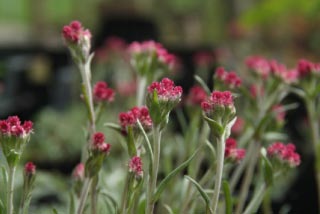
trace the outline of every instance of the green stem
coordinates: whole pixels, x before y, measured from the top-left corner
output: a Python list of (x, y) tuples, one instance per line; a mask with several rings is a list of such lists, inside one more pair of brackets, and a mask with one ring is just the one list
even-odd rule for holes
[(256, 213), (257, 210), (263, 199), (264, 195), (266, 191), (266, 185), (264, 184), (262, 184), (257, 192), (254, 196), (253, 198), (246, 209), (245, 210), (243, 214), (249, 214)]
[(92, 178), (85, 178), (82, 189), (79, 202), (77, 212), (77, 214), (81, 214), (83, 213), (86, 202), (90, 187), (92, 182)]
[(125, 184), (122, 196), (121, 209), (120, 213), (122, 214), (126, 214), (127, 213), (127, 209), (128, 195), (131, 179), (130, 178), (130, 172), (128, 172), (126, 178)]
[(159, 167), (160, 151), (161, 141), (161, 133), (160, 126), (156, 126), (153, 130), (153, 138), (154, 136), (153, 142), (154, 156), (154, 160), (152, 164), (152, 169), (151, 176), (149, 176), (148, 182), (147, 195), (146, 210), (146, 214), (152, 214), (154, 209), (154, 203), (156, 202), (153, 202), (152, 197), (156, 188), (157, 178), (158, 171)]
[(97, 189), (98, 179), (98, 175), (96, 175), (96, 177), (95, 175), (91, 184), (91, 214), (96, 214), (97, 206)]
[[(225, 141), (224, 137), (219, 137), (221, 138), (217, 138), (217, 162), (216, 169), (215, 182), (214, 191), (212, 199), (212, 207), (213, 213), (216, 213), (218, 203), (219, 199), (219, 195), (221, 187), (221, 183), (223, 171), (224, 161), (225, 145)], [(224, 136), (224, 132), (223, 135), (221, 136)]]
[(250, 185), (252, 181), (255, 167), (256, 166), (259, 155), (260, 146), (255, 142), (253, 142), (255, 146), (255, 147), (253, 150), (252, 157), (250, 161), (246, 170), (244, 180), (241, 187), (240, 195), (238, 204), (236, 210), (235, 214), (240, 214), (242, 211), (244, 207), (247, 197)]
[(13, 198), (14, 192), (14, 183), (16, 167), (14, 165), (13, 167), (9, 167), (8, 183), (7, 196), (7, 214), (13, 214), (14, 212)]
[(147, 81), (146, 77), (144, 77), (138, 76), (138, 82), (137, 99), (137, 106), (142, 106), (144, 103), (145, 88), (146, 88)]

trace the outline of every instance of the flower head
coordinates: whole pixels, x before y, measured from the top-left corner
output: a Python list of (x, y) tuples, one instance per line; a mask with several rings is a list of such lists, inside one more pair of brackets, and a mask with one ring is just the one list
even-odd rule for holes
[(245, 122), (241, 117), (237, 117), (237, 118), (234, 124), (231, 129), (231, 132), (236, 135), (237, 135), (237, 136), (241, 134), (244, 129), (245, 123)]
[(129, 172), (133, 172), (137, 178), (141, 178), (143, 176), (142, 161), (140, 157), (138, 156), (134, 156), (134, 157), (130, 159), (128, 166), (129, 166)]
[(235, 162), (239, 162), (240, 161), (245, 157), (246, 151), (243, 149), (241, 149), (237, 148), (237, 144), (236, 140), (232, 138), (228, 138), (226, 141), (225, 154), (225, 158)]
[(21, 126), (21, 122), (18, 116), (10, 116), (5, 120), (0, 120), (0, 136), (9, 136), (7, 137), (13, 136), (22, 138), (26, 138), (32, 132), (33, 124), (31, 121), (24, 121), (24, 122)]
[(72, 173), (72, 177), (76, 180), (83, 180), (85, 176), (85, 167), (83, 163), (78, 163), (80, 164), (77, 164)]
[(149, 114), (149, 111), (147, 107), (133, 107), (130, 111), (126, 112), (123, 112), (119, 114), (119, 118), (120, 124), (123, 130), (126, 131), (128, 126), (130, 126), (134, 128), (134, 129), (138, 129), (138, 120), (139, 120), (144, 129), (147, 131), (151, 130), (152, 126), (152, 122), (151, 118)]
[(111, 145), (107, 143), (105, 143), (105, 137), (103, 133), (101, 132), (97, 132), (93, 134), (92, 147), (93, 151), (97, 151), (99, 153), (108, 154), (111, 147)]
[(96, 83), (93, 90), (94, 99), (98, 102), (112, 102), (114, 100), (114, 96), (115, 94), (114, 90), (108, 87), (107, 83), (103, 81), (100, 81)]
[(233, 102), (233, 97), (231, 93), (232, 92), (226, 91), (222, 92), (218, 91), (214, 91), (211, 95), (207, 100), (202, 102), (201, 105), (204, 112), (208, 115), (212, 114), (217, 108), (224, 107), (231, 107), (234, 105)]
[(174, 82), (168, 78), (164, 78), (159, 82), (154, 82), (149, 86), (148, 87), (148, 92), (149, 94), (153, 94), (154, 90), (157, 94), (158, 98), (160, 102), (175, 102), (180, 101), (181, 96), (183, 91), (181, 86), (175, 86)]
[(36, 171), (36, 164), (35, 166), (33, 162), (28, 162), (25, 164), (24, 171), (26, 175), (34, 175)]
[(267, 78), (269, 76), (270, 72), (270, 65), (268, 60), (260, 56), (251, 56), (247, 58), (245, 62), (248, 68), (252, 69), (255, 72), (259, 75), (263, 77), (263, 78)]
[(275, 142), (267, 148), (267, 155), (271, 158), (276, 160), (283, 164), (292, 168), (297, 166), (300, 165), (301, 159), (300, 160), (300, 155), (295, 151), (296, 149), (294, 145), (290, 143), (286, 145), (281, 142)]
[(242, 82), (241, 78), (234, 72), (233, 71), (229, 72), (228, 72), (222, 67), (218, 67), (216, 70), (215, 74), (215, 78), (220, 82), (221, 82), (225, 85), (232, 89), (235, 88), (237, 88), (241, 86)]

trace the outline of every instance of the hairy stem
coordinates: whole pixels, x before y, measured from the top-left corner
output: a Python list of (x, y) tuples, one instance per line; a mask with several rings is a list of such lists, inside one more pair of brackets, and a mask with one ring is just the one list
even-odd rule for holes
[(9, 214), (13, 214), (14, 212), (13, 198), (14, 192), (14, 183), (16, 167), (14, 165), (13, 167), (9, 167), (8, 183), (7, 196), (7, 213)]
[(245, 210), (243, 214), (247, 214), (256, 213), (257, 210), (263, 199), (264, 195), (266, 191), (266, 185), (264, 184), (262, 184), (255, 195), (254, 196), (253, 198)]
[(81, 214), (83, 213), (86, 202), (90, 187), (92, 182), (92, 178), (85, 178), (82, 189), (79, 201), (77, 212), (77, 214)]

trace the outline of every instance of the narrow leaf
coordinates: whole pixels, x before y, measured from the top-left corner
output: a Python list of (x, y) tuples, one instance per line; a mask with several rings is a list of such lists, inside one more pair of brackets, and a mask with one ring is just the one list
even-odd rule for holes
[(167, 210), (168, 214), (174, 214), (174, 213), (170, 206), (166, 204), (163, 205), (166, 210)]
[(104, 127), (105, 126), (119, 132), (121, 132), (121, 126), (117, 125), (119, 124), (111, 123), (104, 123)]
[(198, 153), (199, 149), (197, 149), (191, 156), (191, 157), (184, 162), (179, 166), (167, 175), (168, 176), (164, 178), (159, 185), (154, 195), (153, 196), (152, 201), (155, 202), (160, 198), (161, 194), (172, 178), (185, 168), (188, 166), (191, 161), (196, 155)]
[(127, 140), (128, 152), (130, 157), (132, 157), (136, 155), (137, 153), (135, 145), (134, 140), (133, 130), (131, 126), (128, 126)]
[(69, 210), (69, 214), (74, 214), (75, 212), (75, 203), (74, 199), (73, 192), (71, 192), (69, 193), (70, 201)]
[(225, 199), (225, 208), (226, 212), (224, 213), (228, 214), (232, 214), (233, 202), (231, 193), (230, 188), (228, 181), (224, 180), (223, 183), (223, 188)]
[(208, 94), (212, 93), (211, 92), (211, 91), (208, 87), (207, 85), (200, 76), (196, 75), (194, 75), (195, 80), (197, 81), (206, 92)]
[(271, 186), (273, 182), (273, 170), (272, 165), (268, 159), (265, 155), (265, 149), (263, 149), (261, 150), (263, 173), (265, 182), (267, 186)]
[(210, 207), (210, 201), (209, 196), (205, 192), (199, 183), (190, 177), (186, 175), (184, 176), (193, 184), (194, 184), (200, 194), (205, 202), (206, 206), (206, 209), (209, 209), (209, 212), (212, 214), (213, 212)]
[(100, 194), (110, 201), (111, 202), (113, 206), (115, 211), (114, 213), (116, 214), (118, 211), (118, 206), (116, 201), (111, 194), (110, 194), (106, 192), (101, 192)]

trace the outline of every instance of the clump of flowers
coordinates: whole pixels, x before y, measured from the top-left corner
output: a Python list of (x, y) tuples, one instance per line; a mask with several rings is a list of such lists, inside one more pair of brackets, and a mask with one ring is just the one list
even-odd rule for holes
[(234, 72), (233, 71), (229, 72), (228, 72), (222, 67), (220, 67), (216, 69), (215, 76), (216, 80), (217, 80), (221, 83), (222, 83), (228, 87), (232, 89), (235, 88), (237, 88), (241, 86), (242, 82), (241, 78)]
[(234, 162), (239, 162), (244, 158), (246, 153), (245, 149), (241, 149), (237, 148), (237, 143), (235, 139), (233, 138), (229, 138), (227, 139), (226, 139), (225, 156), (226, 159), (231, 161)]
[(97, 102), (112, 102), (114, 99), (115, 94), (114, 90), (108, 87), (107, 83), (103, 81), (98, 81), (94, 86), (93, 90), (94, 100)]
[(91, 34), (89, 30), (88, 29), (84, 29), (82, 25), (79, 21), (73, 21), (68, 25), (64, 26), (62, 31), (62, 35), (69, 48), (74, 59), (77, 61), (85, 62), (88, 58), (90, 54), (91, 44)]
[(152, 122), (151, 118), (149, 114), (149, 111), (147, 107), (133, 107), (130, 111), (126, 112), (123, 112), (119, 114), (119, 119), (121, 127), (124, 132), (126, 132), (128, 131), (128, 127), (131, 127), (135, 129), (133, 130), (138, 130), (138, 121), (140, 122), (142, 126), (146, 131), (150, 131), (152, 127)]
[(163, 122), (167, 123), (168, 117), (171, 110), (180, 102), (183, 90), (181, 86), (176, 86), (173, 81), (168, 78), (164, 78), (159, 82), (154, 82), (150, 85), (148, 87), (147, 100), (146, 102), (149, 109), (152, 120), (157, 125), (162, 123)]
[(266, 78), (269, 76), (270, 72), (270, 66), (268, 60), (263, 57), (259, 56), (251, 56), (247, 58), (245, 62), (248, 68), (252, 69), (254, 71), (259, 75), (260, 75), (264, 78)]
[(295, 167), (299, 165), (301, 161), (300, 156), (297, 152), (296, 154), (296, 146), (290, 143), (286, 145), (281, 142), (275, 142), (267, 148), (267, 154), (269, 158), (276, 161), (285, 166), (287, 166), (291, 168)]
[(305, 59), (300, 59), (297, 66), (297, 70), (298, 72), (299, 78), (303, 78), (308, 76), (312, 74), (318, 74), (319, 76), (320, 70), (320, 64), (318, 63), (314, 63)]
[(135, 173), (134, 174), (136, 178), (141, 178), (143, 175), (142, 161), (140, 157), (139, 156), (135, 156), (131, 158), (128, 165), (129, 167), (129, 172)]

